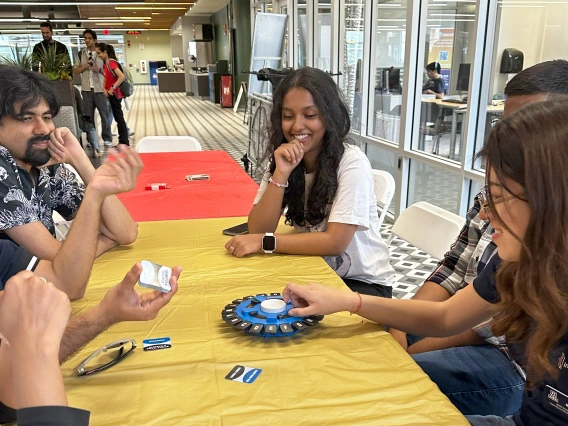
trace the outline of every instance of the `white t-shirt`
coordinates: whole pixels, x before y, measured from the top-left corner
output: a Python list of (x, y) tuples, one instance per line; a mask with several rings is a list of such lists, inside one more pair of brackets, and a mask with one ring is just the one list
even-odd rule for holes
[[(349, 224), (359, 226), (346, 250), (341, 256), (324, 256), (324, 260), (334, 269), (339, 276), (360, 281), (391, 286), (395, 273), (390, 264), (390, 259), (388, 247), (381, 237), (377, 207), (374, 191), (374, 183), (371, 166), (367, 157), (358, 147), (346, 144), (344, 153), (338, 168), (338, 188), (331, 206), (329, 216), (316, 226), (294, 226), (298, 233), (309, 232), (322, 232), (326, 230), (328, 222)], [(253, 204), (259, 202), (269, 183), (270, 173), (266, 171)], [(305, 201), (307, 198), (316, 173), (305, 174)]]

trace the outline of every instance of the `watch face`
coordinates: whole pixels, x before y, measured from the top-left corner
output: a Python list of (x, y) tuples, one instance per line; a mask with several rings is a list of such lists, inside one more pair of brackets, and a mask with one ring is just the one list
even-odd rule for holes
[(273, 251), (275, 250), (276, 242), (276, 238), (273, 236), (266, 236), (266, 234), (263, 238), (262, 243), (262, 247), (264, 251)]

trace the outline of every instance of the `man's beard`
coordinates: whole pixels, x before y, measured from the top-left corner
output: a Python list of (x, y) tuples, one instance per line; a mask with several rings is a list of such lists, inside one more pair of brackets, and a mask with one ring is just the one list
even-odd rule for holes
[(50, 139), (49, 135), (42, 135), (33, 137), (28, 140), (26, 149), (23, 160), (25, 163), (30, 165), (34, 167), (38, 167), (42, 166), (48, 162), (52, 158), (47, 148), (43, 149), (34, 148), (34, 144), (39, 142), (48, 141)]

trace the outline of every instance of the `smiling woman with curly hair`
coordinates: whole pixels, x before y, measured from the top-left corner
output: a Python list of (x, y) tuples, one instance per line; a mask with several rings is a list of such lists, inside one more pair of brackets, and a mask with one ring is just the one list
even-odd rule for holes
[[(390, 266), (388, 249), (381, 237), (374, 192), (374, 182), (371, 166), (365, 154), (358, 148), (348, 143), (350, 124), (349, 114), (339, 89), (331, 77), (322, 71), (312, 68), (303, 68), (287, 75), (275, 90), (270, 123), (270, 142), (267, 154), (269, 164), (249, 217), (250, 235), (236, 236), (225, 245), (229, 253), (239, 257), (259, 251), (322, 256), (352, 290), (377, 296), (391, 297), (394, 272)], [(276, 229), (283, 211), (285, 211), (286, 223), (295, 227), (297, 234), (272, 235)]]

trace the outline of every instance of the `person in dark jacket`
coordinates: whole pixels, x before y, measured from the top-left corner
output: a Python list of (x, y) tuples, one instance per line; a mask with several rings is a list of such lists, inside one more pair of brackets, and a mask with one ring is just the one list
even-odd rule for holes
[[(55, 48), (56, 54), (62, 54), (67, 56), (67, 61), (65, 62), (71, 66), (71, 62), (69, 54), (67, 47), (62, 43), (53, 39), (53, 28), (50, 22), (44, 22), (40, 24), (43, 40), (35, 45), (33, 49), (33, 55), (36, 56), (43, 54), (44, 50), (48, 50), (50, 48)], [(39, 64), (34, 64), (34, 71), (39, 71)]]

